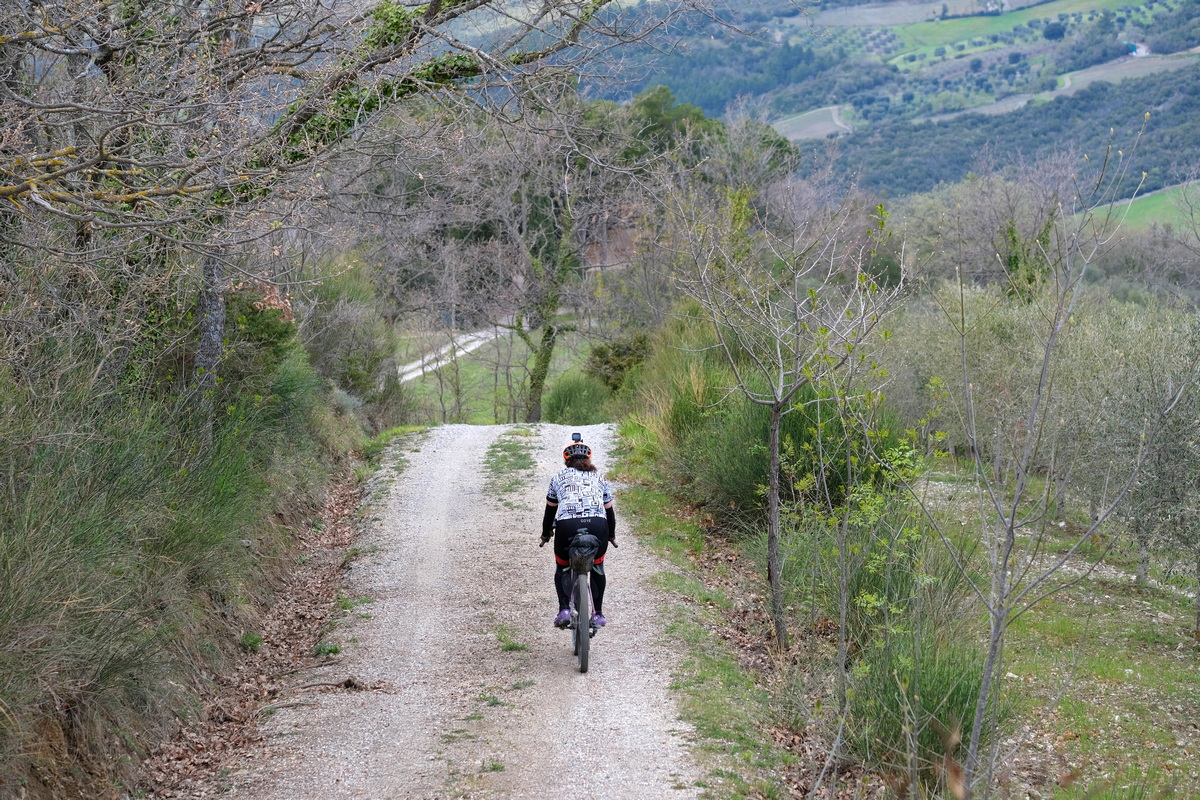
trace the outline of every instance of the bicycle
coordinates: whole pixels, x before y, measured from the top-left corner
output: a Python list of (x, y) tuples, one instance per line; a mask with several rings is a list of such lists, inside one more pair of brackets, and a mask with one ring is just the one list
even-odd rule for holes
[[(599, 539), (582, 528), (572, 539), (568, 547), (570, 574), (567, 594), (569, 599), (568, 609), (570, 616), (566, 629), (571, 631), (573, 652), (577, 659), (580, 672), (587, 673), (589, 664), (590, 640), (599, 629), (593, 624), (594, 610), (591, 597), (590, 576), (599, 547)], [(580, 613), (586, 608), (586, 617)], [(617, 546), (614, 540), (611, 545)]]

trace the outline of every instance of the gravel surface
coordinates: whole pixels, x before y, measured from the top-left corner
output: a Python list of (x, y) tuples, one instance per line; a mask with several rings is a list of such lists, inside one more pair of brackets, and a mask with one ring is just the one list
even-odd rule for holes
[[(702, 771), (688, 753), (692, 731), (681, 721), (668, 688), (674, 660), (656, 611), (664, 600), (649, 586), (649, 578), (665, 566), (640, 548), (623, 523), (617, 492), (619, 550), (609, 550), (605, 612), (610, 624), (594, 638), (589, 673), (578, 673), (567, 633), (553, 628), (552, 552), (536, 547), (547, 482), (559, 465), (570, 427), (534, 425), (536, 469), (512, 496), (486, 496), (482, 465), (488, 446), (512, 426), (449, 426), (436, 428), (405, 456), (411, 463), (378, 500), (378, 514), (360, 540), (365, 553), (353, 562), (344, 595), (350, 600), (370, 600), (349, 610), (329, 638), (343, 649), (326, 664), (303, 677), (265, 724), (265, 745), (242, 761), (228, 779), (229, 795), (257, 800), (325, 800), (329, 798), (546, 798), (697, 798)], [(580, 428), (602, 471), (615, 439), (610, 425)]]

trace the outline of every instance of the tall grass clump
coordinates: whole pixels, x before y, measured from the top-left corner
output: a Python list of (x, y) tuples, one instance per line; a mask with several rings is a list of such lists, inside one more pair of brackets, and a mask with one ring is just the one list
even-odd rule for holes
[(850, 747), (866, 764), (891, 771), (908, 773), (913, 780), (934, 783), (945, 758), (955, 758), (954, 746), (973, 723), (982, 677), (984, 651), (972, 632), (977, 622), (965, 576), (934, 534), (918, 517), (891, 512), (867, 529), (851, 529), (851, 540), (841, 566), (845, 581), (847, 659), (843, 701)]
[[(936, 784), (946, 758), (955, 758), (954, 746), (973, 721), (981, 684), (984, 652), (974, 633), (979, 623), (967, 577), (944, 547), (935, 531), (900, 488), (860, 480), (840, 507), (824, 511), (795, 502), (788, 507), (781, 551), (787, 603), (806, 616), (810, 630), (834, 629), (838, 634), (841, 667), (834, 665), (835, 698), (824, 721), (831, 740), (842, 739), (848, 754), (874, 769), (903, 774), (913, 783)], [(751, 555), (765, 564), (765, 533), (757, 533), (748, 544)], [(880, 455), (878, 461), (917, 461), (899, 447)], [(1008, 708), (1002, 704), (989, 712), (1002, 722)], [(973, 554), (968, 550), (959, 556), (969, 565)]]
[(606, 407), (611, 392), (604, 382), (596, 378), (576, 372), (568, 372), (559, 377), (554, 383), (543, 399), (542, 410), (544, 420), (549, 423), (569, 425), (587, 425), (605, 422), (609, 419)]
[[(769, 466), (768, 442), (770, 420), (767, 408), (750, 402), (736, 388), (736, 382), (710, 326), (685, 316), (674, 320), (653, 336), (648, 357), (631, 371), (617, 401), (653, 439), (653, 458), (667, 480), (726, 522), (754, 520), (760, 515)], [(847, 442), (851, 437), (845, 430), (835, 402), (811, 386), (799, 391), (794, 408), (781, 419), (780, 440), (796, 471), (821, 474), (822, 502), (839, 503), (850, 485)], [(881, 426), (884, 445), (896, 441), (896, 433), (886, 426)]]
[[(27, 790), (30, 797), (99, 796), (97, 787), (122, 783), (138, 755), (199, 703), (194, 694), (237, 648), (237, 633), (255, 601), (260, 601), (287, 543), (270, 520), (313, 497), (328, 477), (331, 455), (322, 437), (334, 434), (335, 426), (315, 422), (328, 414), (327, 386), (283, 328), (275, 334), (237, 336), (214, 402), (197, 404), (187, 384), (163, 381), (153, 385), (104, 384), (100, 360), (63, 348), (38, 371), (50, 381), (0, 370), (0, 627), (0, 796)], [(210, 441), (196, 415), (213, 408)], [(248, 323), (245, 314), (230, 325)]]

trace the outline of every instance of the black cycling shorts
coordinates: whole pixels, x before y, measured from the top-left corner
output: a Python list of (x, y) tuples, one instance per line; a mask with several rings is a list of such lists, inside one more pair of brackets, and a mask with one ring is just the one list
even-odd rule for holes
[(606, 517), (589, 516), (558, 519), (555, 523), (554, 552), (556, 560), (559, 565), (569, 565), (568, 547), (573, 537), (584, 530), (593, 535), (599, 540), (600, 546), (595, 560), (598, 565), (603, 562), (608, 546), (608, 526)]

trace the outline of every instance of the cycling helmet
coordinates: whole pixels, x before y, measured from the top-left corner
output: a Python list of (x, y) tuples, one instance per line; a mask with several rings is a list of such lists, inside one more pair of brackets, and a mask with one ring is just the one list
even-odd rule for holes
[(591, 448), (582, 442), (581, 434), (577, 433), (572, 433), (572, 443), (565, 448), (563, 452), (564, 461), (568, 460), (574, 457), (579, 457), (590, 458), (592, 454)]

